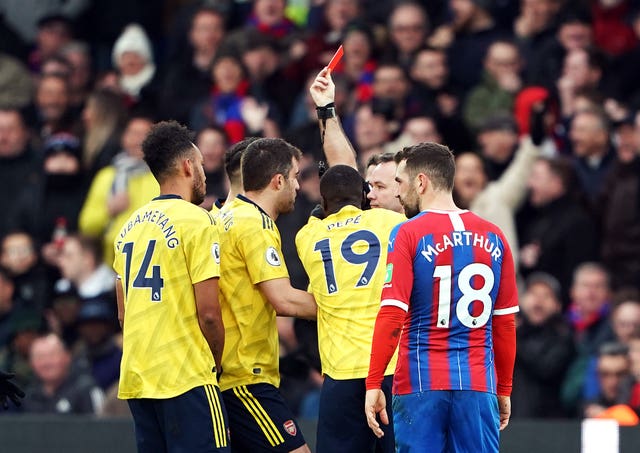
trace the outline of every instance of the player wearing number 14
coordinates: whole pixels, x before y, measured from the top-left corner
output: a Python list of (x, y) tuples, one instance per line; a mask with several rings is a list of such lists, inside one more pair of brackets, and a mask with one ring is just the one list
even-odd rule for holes
[(218, 302), (219, 254), (218, 231), (210, 214), (198, 206), (205, 198), (205, 182), (202, 153), (191, 143), (189, 131), (175, 122), (165, 122), (155, 125), (143, 143), (145, 159), (159, 184), (161, 195), (133, 213), (116, 237), (114, 267), (119, 277), (117, 288), (119, 318), (123, 328), (123, 352), (118, 397), (127, 400), (133, 416), (139, 453), (187, 451), (192, 452), (228, 452), (227, 415), (216, 380), (216, 366), (221, 360), (224, 338), (221, 310)]
[(379, 389), (386, 365), (399, 342), (398, 364), (394, 375), (393, 404), (397, 451), (480, 453), (499, 452), (499, 429), (506, 427), (510, 414), (510, 399), (515, 351), (515, 315), (518, 305), (513, 258), (503, 234), (497, 227), (470, 212), (458, 209), (453, 202), (452, 191), (455, 166), (452, 153), (446, 147), (433, 143), (423, 143), (402, 150), (396, 155), (399, 198), (410, 220), (394, 228), (389, 241), (388, 266), (389, 275), (382, 291), (381, 306), (375, 325), (365, 407), (369, 425), (378, 436), (382, 435), (375, 413), (379, 413), (382, 424), (388, 420), (384, 409), (385, 397)]

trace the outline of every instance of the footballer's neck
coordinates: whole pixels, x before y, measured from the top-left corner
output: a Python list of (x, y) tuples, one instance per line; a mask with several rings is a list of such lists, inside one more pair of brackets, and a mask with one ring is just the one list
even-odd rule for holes
[(275, 221), (278, 217), (279, 213), (278, 208), (277, 197), (277, 193), (273, 191), (265, 189), (260, 191), (246, 191), (244, 196), (253, 202), (269, 215), (269, 217)]
[(178, 181), (172, 180), (163, 182), (160, 186), (160, 195), (179, 195), (182, 199), (191, 203), (193, 194), (193, 189), (191, 184), (182, 184)]

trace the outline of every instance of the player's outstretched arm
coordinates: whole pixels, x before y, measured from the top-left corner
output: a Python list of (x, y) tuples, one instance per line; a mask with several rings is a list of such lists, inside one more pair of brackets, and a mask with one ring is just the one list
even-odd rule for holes
[(260, 290), (271, 304), (279, 316), (290, 316), (300, 318), (313, 320), (317, 318), (317, 306), (313, 294), (293, 288), (288, 278), (279, 278), (257, 283)]
[(219, 280), (217, 277), (208, 279), (193, 285), (195, 294), (197, 312), (199, 325), (202, 332), (209, 345), (218, 369), (221, 367), (225, 335), (221, 311), (218, 298), (218, 286)]
[[(333, 166), (341, 164), (350, 166), (357, 169), (356, 155), (351, 143), (348, 139), (342, 128), (338, 117), (334, 115), (326, 115), (328, 116), (325, 120), (319, 119), (320, 134), (323, 139), (323, 148), (329, 166)], [(310, 88), (310, 93), (317, 107), (321, 108), (333, 103), (335, 99), (335, 86), (332, 80), (329, 70), (325, 67), (317, 76)]]

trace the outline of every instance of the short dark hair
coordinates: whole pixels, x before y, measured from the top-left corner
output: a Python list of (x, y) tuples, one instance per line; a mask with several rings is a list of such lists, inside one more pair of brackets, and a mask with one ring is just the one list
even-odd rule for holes
[(443, 190), (452, 191), (453, 187), (455, 171), (455, 166), (454, 155), (447, 146), (431, 142), (427, 142), (404, 148), (395, 155), (395, 162), (399, 164), (402, 161), (406, 161), (406, 170), (412, 179), (420, 173), (424, 173), (430, 180), (435, 190)]
[(231, 182), (235, 182), (239, 180), (241, 176), (241, 158), (249, 145), (259, 139), (259, 137), (248, 137), (236, 143), (226, 150), (224, 157), (224, 163), (225, 171)]
[(332, 206), (348, 204), (352, 204), (357, 207), (361, 207), (363, 199), (363, 180), (360, 174), (352, 167), (345, 165), (337, 165), (329, 168), (325, 173), (320, 180), (320, 193), (327, 206)]
[(271, 180), (274, 176), (280, 174), (286, 177), (291, 169), (293, 159), (299, 160), (302, 154), (299, 149), (282, 139), (278, 138), (262, 138), (252, 142), (246, 149), (241, 158), (241, 167), (244, 191), (257, 191), (266, 188)]
[(91, 254), (97, 268), (101, 264), (103, 256), (102, 249), (102, 245), (100, 240), (96, 238), (80, 234), (71, 234), (65, 240), (76, 240), (82, 251)]
[(161, 183), (170, 175), (174, 172), (174, 166), (175, 162), (178, 158), (187, 156), (193, 150), (194, 146), (192, 139), (192, 134), (187, 128), (172, 120), (173, 121), (163, 121), (154, 125), (142, 144), (142, 148), (144, 155), (144, 159), (156, 179)]
[(542, 156), (537, 158), (537, 161), (545, 162), (550, 172), (554, 175), (559, 178), (566, 192), (570, 192), (574, 186), (575, 180), (575, 175), (573, 166), (570, 160), (564, 157), (554, 157)]
[(621, 356), (628, 357), (628, 346), (618, 342), (610, 341), (611, 342), (606, 342), (599, 347), (598, 352), (598, 357), (607, 356)]

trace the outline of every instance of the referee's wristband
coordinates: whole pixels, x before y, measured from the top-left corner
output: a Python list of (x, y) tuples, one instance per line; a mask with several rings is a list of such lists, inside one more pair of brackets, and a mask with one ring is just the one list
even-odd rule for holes
[(326, 120), (330, 118), (334, 118), (336, 117), (335, 104), (336, 103), (332, 102), (322, 107), (316, 107), (317, 116), (319, 120)]

